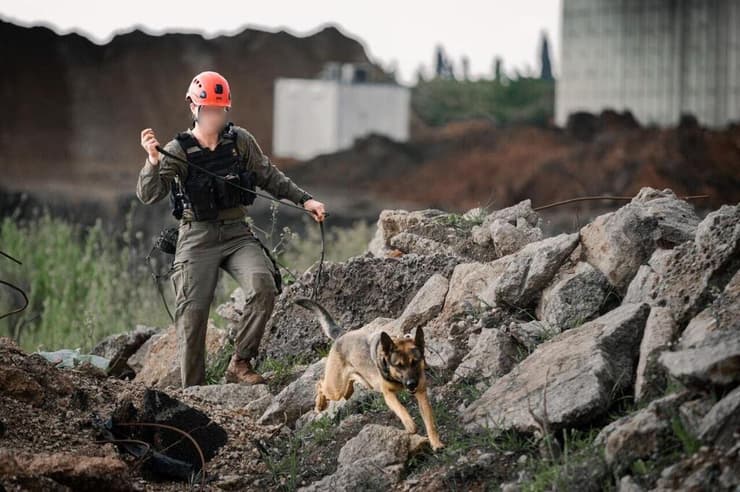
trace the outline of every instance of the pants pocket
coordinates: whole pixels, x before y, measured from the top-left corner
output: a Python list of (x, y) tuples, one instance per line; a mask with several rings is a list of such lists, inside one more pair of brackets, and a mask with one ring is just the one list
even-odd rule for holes
[(178, 305), (180, 305), (182, 300), (186, 297), (189, 288), (190, 276), (189, 259), (181, 259), (183, 260), (178, 260), (173, 263), (173, 270), (171, 278), (172, 285)]

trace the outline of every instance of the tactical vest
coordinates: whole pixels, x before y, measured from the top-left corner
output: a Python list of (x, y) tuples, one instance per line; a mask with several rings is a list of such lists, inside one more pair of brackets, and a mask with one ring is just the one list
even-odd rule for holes
[[(187, 177), (181, 184), (178, 179), (172, 183), (170, 199), (173, 216), (178, 220), (182, 217), (184, 209), (190, 209), (195, 220), (217, 220), (219, 210), (236, 207), (240, 205), (251, 205), (255, 198), (254, 194), (239, 189), (224, 181), (202, 171), (194, 166), (188, 166)], [(227, 139), (222, 142), (212, 151), (201, 146), (192, 134), (186, 131), (178, 133), (175, 137), (185, 152), (187, 161), (205, 169), (222, 177), (229, 182), (251, 190), (255, 189), (255, 176), (253, 171), (247, 169), (237, 145), (237, 135), (233, 128), (233, 123), (229, 122), (221, 133)]]

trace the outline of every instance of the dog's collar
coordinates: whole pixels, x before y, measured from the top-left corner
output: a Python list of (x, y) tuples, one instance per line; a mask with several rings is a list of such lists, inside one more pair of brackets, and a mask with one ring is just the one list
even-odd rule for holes
[(378, 350), (380, 347), (380, 331), (374, 337), (373, 343), (371, 343), (371, 348), (370, 352), (371, 358), (375, 364), (379, 371), (381, 375), (385, 380), (399, 384), (403, 384), (402, 382), (392, 377), (389, 370), (387, 359), (382, 357), (378, 357)]

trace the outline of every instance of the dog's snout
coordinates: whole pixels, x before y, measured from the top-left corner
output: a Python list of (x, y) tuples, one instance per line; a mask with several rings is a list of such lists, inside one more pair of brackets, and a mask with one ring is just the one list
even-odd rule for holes
[(409, 379), (405, 381), (405, 385), (407, 388), (408, 389), (412, 391), (416, 389), (418, 385), (418, 381), (414, 379)]

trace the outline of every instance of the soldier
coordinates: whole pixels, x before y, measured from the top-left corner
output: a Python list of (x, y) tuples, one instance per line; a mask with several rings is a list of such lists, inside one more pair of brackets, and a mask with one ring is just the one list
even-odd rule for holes
[[(280, 291), (279, 272), (269, 252), (255, 236), (245, 219), (247, 207), (255, 196), (157, 151), (158, 141), (152, 128), (141, 131), (141, 144), (148, 155), (138, 179), (136, 195), (144, 204), (153, 204), (169, 194), (174, 216), (179, 219), (178, 237), (172, 276), (176, 297), (175, 323), (177, 332), (182, 387), (205, 384), (205, 346), (207, 323), (220, 268), (226, 270), (242, 287), (247, 300), (235, 336), (235, 352), (227, 369), (226, 381), (253, 384), (265, 383), (264, 378), (251, 366), (251, 359), (256, 356), (265, 325), (272, 313), (276, 296)], [(228, 81), (216, 72), (206, 71), (194, 76), (186, 93), (193, 119), (192, 127), (180, 133), (163, 147), (165, 151), (213, 172), (250, 190), (256, 185), (280, 199), (286, 198), (308, 210), (317, 222), (324, 221), (324, 205), (294, 183), (271, 163), (251, 133), (226, 119), (232, 103)]]

